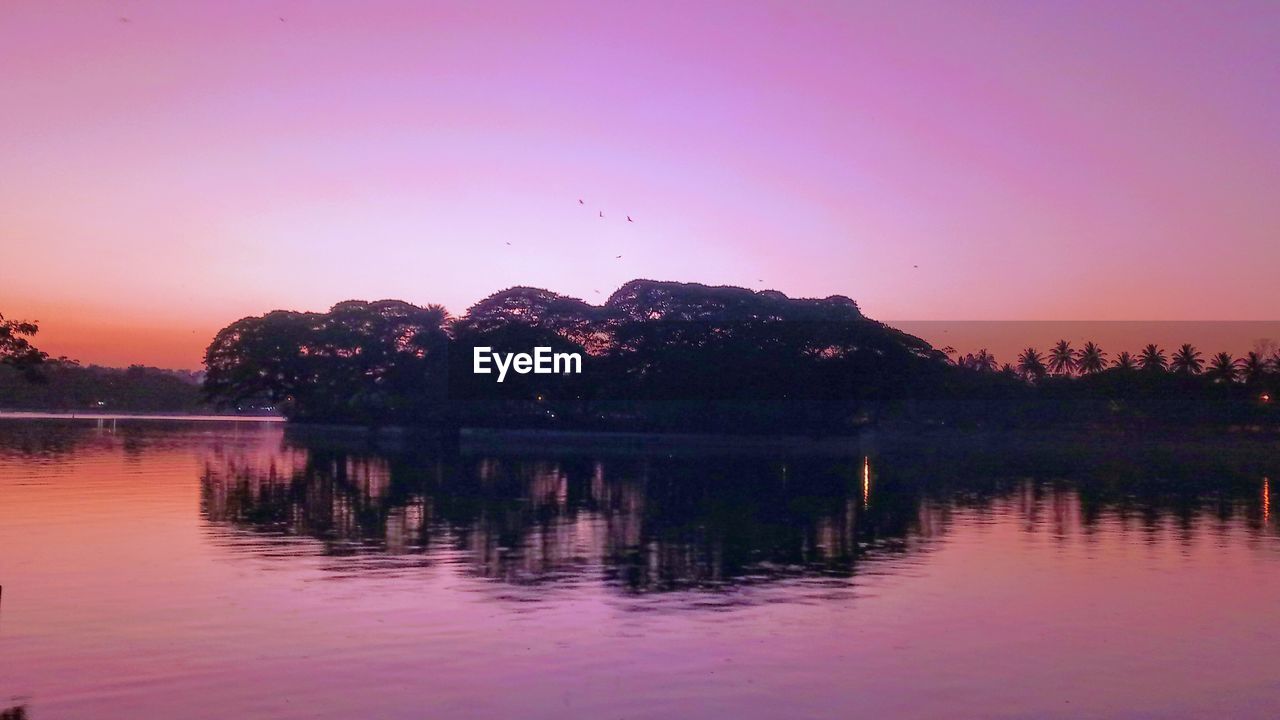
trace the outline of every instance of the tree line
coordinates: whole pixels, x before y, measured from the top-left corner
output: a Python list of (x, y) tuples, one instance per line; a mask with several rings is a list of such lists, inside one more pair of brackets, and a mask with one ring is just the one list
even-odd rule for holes
[[(636, 279), (622, 286), (600, 306), (544, 289), (518, 286), (493, 294), (454, 318), (438, 305), (421, 307), (395, 300), (343, 302), (324, 313), (279, 311), (240, 320), (219, 332), (206, 353), (206, 392), (219, 404), (269, 404), (297, 421), (371, 424), (463, 424), (673, 429), (771, 430), (784, 421), (796, 429), (849, 427), (866, 408), (909, 392), (912, 380), (949, 370), (945, 356), (922, 340), (865, 317), (850, 298), (794, 299), (778, 292)], [(581, 375), (509, 375), (504, 383), (472, 372), (472, 350), (480, 346), (499, 352), (529, 352), (537, 346), (585, 357)]]
[(1280, 349), (1267, 341), (1259, 341), (1258, 348), (1238, 358), (1227, 352), (1219, 352), (1206, 359), (1193, 344), (1183, 344), (1170, 355), (1156, 344), (1148, 344), (1136, 355), (1122, 350), (1113, 360), (1096, 342), (1088, 341), (1079, 349), (1073, 348), (1069, 340), (1059, 341), (1044, 354), (1034, 347), (1028, 347), (1019, 353), (1015, 364), (1001, 364), (985, 349), (962, 355), (957, 354), (953, 364), (965, 369), (981, 372), (1000, 372), (1009, 376), (1016, 376), (1032, 383), (1042, 381), (1048, 376), (1075, 377), (1094, 375), (1108, 371), (1123, 373), (1138, 371), (1153, 373), (1170, 373), (1186, 376), (1204, 376), (1216, 382), (1240, 382), (1262, 386), (1274, 381), (1280, 373)]
[[(207, 350), (205, 391), (212, 402), (239, 407), (271, 407), (301, 422), (459, 426), (464, 425), (680, 431), (783, 432), (847, 432), (874, 422), (998, 426), (1070, 423), (1079, 426), (1111, 422), (1252, 424), (1274, 421), (1274, 412), (1264, 406), (1280, 373), (1274, 362), (1256, 354), (1240, 360), (1216, 355), (1206, 364), (1196, 348), (1184, 345), (1169, 357), (1153, 345), (1135, 357), (1123, 352), (1113, 361), (1092, 341), (1077, 350), (1064, 340), (1045, 354), (1028, 347), (1016, 365), (1001, 365), (986, 351), (953, 358), (924, 341), (864, 316), (854, 301), (842, 296), (814, 299), (790, 298), (779, 292), (636, 279), (620, 287), (600, 306), (544, 289), (518, 286), (493, 294), (454, 318), (439, 305), (418, 306), (396, 300), (343, 302), (324, 313), (279, 311), (240, 320), (220, 331)], [(484, 346), (498, 352), (529, 352), (540, 345), (556, 352), (579, 352), (586, 358), (582, 375), (517, 375), (500, 384), (471, 370), (472, 349)]]
[[(279, 310), (237, 321), (218, 332), (206, 351), (203, 385), (190, 376), (149, 368), (83, 368), (65, 358), (53, 360), (31, 344), (37, 324), (0, 319), (0, 405), (7, 408), (278, 412), (295, 421), (365, 425), (555, 427), (610, 430), (841, 433), (878, 423), (949, 426), (1021, 427), (1159, 424), (1277, 425), (1280, 353), (1263, 346), (1239, 359), (1222, 352), (1207, 358), (1189, 343), (1169, 352), (1155, 345), (1110, 357), (1095, 341), (1076, 348), (1064, 339), (1045, 352), (1026, 347), (1014, 363), (1000, 363), (986, 350), (960, 355), (866, 317), (849, 297), (790, 298), (780, 292), (634, 279), (597, 305), (540, 288), (516, 287), (493, 294), (454, 318), (440, 305), (420, 306), (397, 300), (343, 302), (322, 313)], [(472, 353), (476, 347), (519, 353), (542, 347), (583, 354), (583, 373), (571, 375), (508, 375), (504, 383), (472, 372)]]

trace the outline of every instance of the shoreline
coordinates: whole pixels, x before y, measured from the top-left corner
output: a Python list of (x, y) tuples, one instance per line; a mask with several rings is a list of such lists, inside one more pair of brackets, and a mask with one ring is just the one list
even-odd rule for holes
[(215, 422), (219, 421), (284, 423), (288, 421), (282, 416), (252, 415), (219, 415), (168, 413), (162, 412), (114, 413), (98, 411), (76, 412), (24, 411), (0, 410), (0, 420), (21, 420), (25, 419), (56, 420), (130, 420)]

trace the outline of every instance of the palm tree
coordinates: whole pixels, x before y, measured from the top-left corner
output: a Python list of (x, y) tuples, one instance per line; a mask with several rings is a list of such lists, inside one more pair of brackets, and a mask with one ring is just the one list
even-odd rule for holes
[(1080, 351), (1076, 354), (1076, 365), (1079, 371), (1083, 375), (1090, 374), (1102, 371), (1105, 367), (1105, 361), (1106, 353), (1092, 341), (1088, 341)]
[(1111, 365), (1113, 368), (1124, 371), (1134, 371), (1138, 366), (1136, 359), (1127, 351), (1121, 351)]
[(1171, 371), (1188, 375), (1197, 375), (1201, 373), (1204, 364), (1200, 357), (1201, 353), (1190, 344), (1184, 343), (1174, 355), (1169, 366)]
[(985, 347), (976, 354), (969, 353), (958, 359), (957, 365), (963, 368), (983, 372), (993, 372), (999, 367), (998, 363), (994, 355), (990, 353)]
[(1234, 382), (1237, 378), (1239, 373), (1237, 363), (1228, 352), (1219, 352), (1214, 356), (1209, 365), (1207, 374), (1214, 378), (1215, 382)]
[(1268, 371), (1268, 361), (1258, 352), (1250, 350), (1240, 362), (1241, 372), (1246, 383), (1255, 383), (1260, 381), (1264, 378)]
[(1163, 371), (1167, 369), (1167, 361), (1164, 351), (1154, 344), (1148, 344), (1141, 352), (1138, 359), (1138, 364), (1143, 370), (1158, 371)]
[(1028, 347), (1018, 356), (1017, 368), (1024, 377), (1029, 380), (1038, 380), (1043, 378), (1047, 373), (1043, 355), (1033, 347)]
[(1051, 371), (1057, 374), (1069, 375), (1074, 372), (1076, 365), (1073, 351), (1068, 340), (1060, 340), (1049, 352), (1048, 366)]

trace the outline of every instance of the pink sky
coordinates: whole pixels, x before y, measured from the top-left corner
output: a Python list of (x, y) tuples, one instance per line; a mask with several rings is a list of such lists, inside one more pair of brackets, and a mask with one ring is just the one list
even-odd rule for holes
[(44, 349), (94, 362), (194, 367), (215, 330), (242, 316), (280, 308), (321, 310), (349, 298), (441, 302), (457, 313), (492, 291), (516, 284), (542, 286), (598, 302), (626, 279), (645, 277), (776, 288), (793, 295), (852, 295), (870, 316), (887, 319), (1276, 319), (1280, 291), (1280, 3), (791, 3), (575, 3), (65, 2), (10, 0), (0, 10), (0, 313), (41, 320)]

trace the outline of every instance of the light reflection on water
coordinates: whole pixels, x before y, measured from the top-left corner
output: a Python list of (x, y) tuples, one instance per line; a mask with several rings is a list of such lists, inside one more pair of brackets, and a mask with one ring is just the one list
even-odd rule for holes
[(1280, 699), (1275, 603), (1280, 587), (1280, 531), (1270, 512), (1270, 478), (1277, 456), (1266, 444), (1187, 442), (1104, 448), (1050, 442), (990, 447), (874, 444), (867, 454), (838, 459), (589, 454), (463, 454), (413, 439), (394, 450), (272, 426), (121, 423), (115, 431), (71, 422), (0, 423), (0, 705), (23, 706), (29, 717), (527, 717), (732, 715), (738, 717), (892, 717), (1267, 716)]

